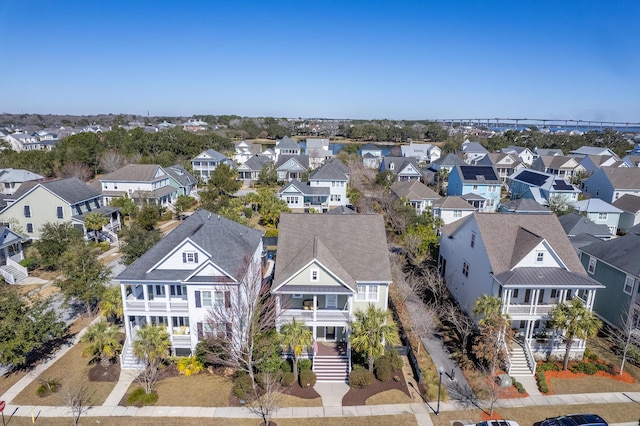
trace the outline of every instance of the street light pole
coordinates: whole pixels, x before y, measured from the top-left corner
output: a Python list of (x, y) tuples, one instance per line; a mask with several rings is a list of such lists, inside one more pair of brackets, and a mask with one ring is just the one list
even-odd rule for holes
[(444, 370), (442, 366), (439, 369), (439, 381), (438, 398), (436, 414), (438, 417), (440, 410), (441, 390), (442, 378), (442, 377)]

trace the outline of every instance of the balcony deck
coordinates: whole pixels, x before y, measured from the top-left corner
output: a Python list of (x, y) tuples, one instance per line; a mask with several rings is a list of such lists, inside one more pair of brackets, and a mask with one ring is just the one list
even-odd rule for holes
[(318, 309), (314, 310), (294, 309), (288, 309), (283, 311), (278, 320), (279, 323), (286, 323), (291, 322), (294, 318), (298, 321), (311, 322), (334, 323), (338, 323), (342, 324), (349, 321), (349, 311), (345, 310), (331, 309)]

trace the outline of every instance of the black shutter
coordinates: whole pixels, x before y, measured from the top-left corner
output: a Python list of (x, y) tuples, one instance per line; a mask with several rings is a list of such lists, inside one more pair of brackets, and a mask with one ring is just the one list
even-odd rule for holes
[(176, 286), (172, 285), (170, 285), (170, 294), (171, 296), (175, 296), (176, 294)]
[(195, 291), (195, 299), (196, 307), (200, 307), (202, 306), (201, 301), (201, 292), (199, 291)]
[(197, 325), (197, 335), (199, 340), (200, 340), (204, 337), (203, 324), (202, 322), (198, 322)]
[(230, 308), (231, 306), (230, 296), (230, 292), (229, 291), (225, 291), (224, 294), (225, 306), (226, 308)]
[(231, 337), (232, 333), (232, 325), (230, 322), (226, 322), (225, 325), (226, 337), (229, 338)]
[(184, 263), (188, 262), (187, 261), (186, 253), (183, 252), (182, 254), (183, 262)]
[(198, 252), (194, 253), (194, 263), (198, 263), (198, 253), (196, 253)]

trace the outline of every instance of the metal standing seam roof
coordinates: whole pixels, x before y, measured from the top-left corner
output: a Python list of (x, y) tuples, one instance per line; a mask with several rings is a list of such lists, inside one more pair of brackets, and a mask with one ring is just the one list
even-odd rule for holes
[(572, 203), (572, 204), (577, 210), (582, 212), (607, 213), (618, 213), (618, 214), (623, 212), (621, 209), (598, 198), (589, 198), (591, 199), (582, 200)]
[(573, 288), (577, 287), (600, 288), (604, 288), (604, 286), (598, 282), (587, 276), (559, 268), (547, 267), (521, 267), (508, 271), (504, 272), (495, 276), (496, 280), (500, 282), (503, 286), (512, 287), (542, 287), (547, 286), (556, 288), (561, 287), (569, 287)]

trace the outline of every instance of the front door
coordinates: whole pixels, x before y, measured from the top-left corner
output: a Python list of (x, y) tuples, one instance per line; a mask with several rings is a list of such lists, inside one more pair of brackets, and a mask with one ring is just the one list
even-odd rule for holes
[(329, 309), (337, 309), (337, 300), (338, 296), (334, 294), (328, 294), (324, 297), (326, 297), (326, 308)]
[(328, 341), (335, 341), (335, 335), (336, 331), (335, 327), (325, 327), (325, 340)]

